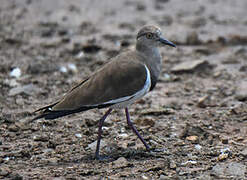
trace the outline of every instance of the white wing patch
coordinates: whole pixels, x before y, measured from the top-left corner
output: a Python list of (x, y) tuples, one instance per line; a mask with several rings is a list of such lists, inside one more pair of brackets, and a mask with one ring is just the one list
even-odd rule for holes
[(102, 104), (113, 104), (111, 103), (115, 104), (110, 107), (112, 108), (124, 108), (133, 103), (137, 100), (143, 97), (149, 90), (151, 86), (151, 79), (150, 72), (146, 65), (145, 64), (146, 74), (147, 72), (147, 77), (143, 88), (134, 94), (129, 96), (124, 97), (112, 100), (109, 101)]

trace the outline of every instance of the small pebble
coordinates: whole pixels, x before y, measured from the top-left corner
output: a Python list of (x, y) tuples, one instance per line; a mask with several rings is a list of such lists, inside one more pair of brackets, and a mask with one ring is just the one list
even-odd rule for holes
[(110, 130), (109, 129), (109, 127), (107, 127), (103, 126), (102, 129), (104, 131)]
[(49, 140), (48, 136), (44, 135), (34, 135), (33, 138), (34, 141), (40, 141), (45, 142)]
[(195, 149), (200, 150), (201, 150), (202, 146), (198, 144), (196, 144), (195, 147)]
[(10, 160), (10, 157), (7, 157), (3, 158), (3, 160), (8, 161)]
[(79, 133), (78, 133), (74, 135), (78, 138), (81, 138), (83, 136)]
[(69, 63), (68, 65), (68, 69), (71, 70), (71, 71), (76, 73), (78, 71), (76, 65), (72, 63)]
[(201, 108), (203, 108), (207, 107), (207, 101), (209, 100), (209, 96), (207, 95), (205, 96), (204, 96), (198, 99), (198, 101), (197, 106)]
[(144, 180), (148, 180), (149, 179), (146, 175), (142, 175), (142, 179)]
[(11, 87), (16, 87), (20, 85), (16, 80), (17, 79), (12, 79), (8, 80), (10, 79), (6, 79), (5, 78), (4, 83), (10, 86)]
[(226, 138), (222, 138), (222, 140), (221, 140), (223, 144), (228, 144), (228, 139)]
[(15, 68), (8, 74), (12, 77), (19, 78), (21, 75), (21, 69), (17, 67), (18, 68)]
[(129, 163), (128, 162), (126, 158), (122, 157), (119, 158), (113, 162), (113, 164), (114, 168), (118, 168), (127, 167)]
[(83, 57), (85, 55), (83, 51), (80, 51), (76, 56), (77, 59), (79, 59)]
[(197, 164), (197, 161), (193, 160), (189, 160), (183, 163), (181, 163), (181, 165), (185, 165), (190, 164), (190, 165)]
[(193, 143), (198, 142), (198, 136), (190, 136), (186, 137), (186, 140), (188, 140), (192, 142)]
[(118, 48), (119, 47), (121, 46), (121, 43), (118, 41), (116, 41), (115, 44)]
[[(96, 148), (97, 142), (97, 140), (95, 141), (92, 143), (87, 145), (89, 146), (86, 148), (93, 150), (97, 149)], [(103, 148), (107, 145), (105, 141), (103, 140), (101, 140), (100, 147)]]
[(175, 162), (173, 161), (172, 160), (169, 164), (169, 168), (172, 169), (176, 169), (177, 166)]
[(222, 161), (228, 158), (230, 153), (231, 153), (230, 149), (228, 148), (223, 148), (225, 149), (221, 149), (220, 152), (221, 152), (219, 156), (217, 158), (218, 161)]
[(59, 71), (63, 73), (67, 73), (68, 71), (66, 67), (62, 66), (59, 68)]
[(19, 129), (19, 127), (14, 124), (11, 124), (8, 129), (9, 129), (9, 131), (13, 132), (17, 132)]
[(217, 159), (218, 161), (222, 161), (228, 158), (228, 154), (223, 153), (219, 155)]
[(166, 180), (171, 179), (169, 177), (162, 174), (161, 176), (160, 174), (159, 180)]
[(163, 74), (163, 79), (162, 80), (170, 82), (168, 81), (172, 81), (170, 80), (172, 79), (170, 75), (166, 73)]
[(125, 133), (121, 133), (123, 134), (119, 134), (119, 137), (125, 138), (129, 137), (129, 135)]
[(226, 147), (228, 148), (221, 149), (220, 152), (223, 153), (230, 153), (231, 152), (230, 148)]

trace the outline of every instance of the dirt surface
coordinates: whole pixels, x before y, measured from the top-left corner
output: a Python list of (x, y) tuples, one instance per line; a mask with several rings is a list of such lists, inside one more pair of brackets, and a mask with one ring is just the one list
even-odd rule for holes
[[(116, 1), (106, 0), (102, 1), (90, 0), (79, 1), (55, 0), (1, 0), (0, 5), (0, 151), (0, 178), (7, 179), (99, 179), (103, 178), (118, 179), (247, 179), (247, 173), (247, 33), (247, 0), (156, 0), (152, 1), (146, 0), (133, 1), (129, 0)], [(156, 88), (130, 108), (131, 117), (139, 131), (153, 148), (160, 149), (160, 152), (147, 152), (143, 145), (127, 126), (124, 111), (114, 111), (107, 119), (104, 125), (104, 135), (100, 153), (111, 157), (105, 161), (94, 160), (95, 143), (97, 136), (97, 122), (106, 110), (94, 110), (58, 119), (53, 121), (41, 120), (30, 122), (34, 110), (57, 100), (74, 85), (103, 65), (110, 58), (126, 48), (131, 48), (135, 43), (135, 36), (140, 27), (147, 24), (155, 24), (161, 28), (166, 38), (177, 44), (177, 48), (161, 47), (163, 59), (163, 70)]]

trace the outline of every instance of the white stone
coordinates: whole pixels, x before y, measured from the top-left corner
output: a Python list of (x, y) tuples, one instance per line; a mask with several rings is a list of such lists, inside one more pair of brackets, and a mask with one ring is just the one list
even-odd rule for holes
[(119, 133), (119, 137), (125, 138), (129, 137), (128, 134), (124, 133), (120, 134)]
[(83, 136), (79, 133), (78, 133), (74, 135), (78, 138), (81, 138)]
[(68, 69), (72, 71), (73, 72), (77, 72), (78, 71), (76, 65), (72, 63), (69, 63), (68, 65)]
[(12, 77), (19, 78), (21, 75), (21, 69), (17, 67), (18, 68), (15, 68), (8, 74)]
[(67, 73), (68, 71), (66, 67), (65, 66), (61, 66), (59, 70), (59, 71), (63, 73)]
[(202, 146), (198, 144), (196, 144), (195, 147), (195, 149), (200, 150), (201, 150)]
[(82, 51), (80, 51), (76, 56), (76, 58), (80, 59), (81, 58), (84, 56), (84, 52)]

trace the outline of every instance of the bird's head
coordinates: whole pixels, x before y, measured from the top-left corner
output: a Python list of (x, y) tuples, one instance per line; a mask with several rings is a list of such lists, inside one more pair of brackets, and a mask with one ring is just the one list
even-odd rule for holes
[(145, 26), (142, 28), (140, 30), (137, 35), (137, 43), (141, 45), (154, 47), (158, 47), (160, 45), (168, 45), (174, 47), (176, 47), (177, 46), (163, 37), (162, 38), (162, 34), (160, 28), (153, 26), (148, 25), (150, 26)]

